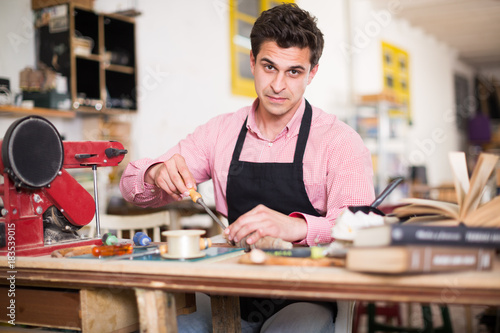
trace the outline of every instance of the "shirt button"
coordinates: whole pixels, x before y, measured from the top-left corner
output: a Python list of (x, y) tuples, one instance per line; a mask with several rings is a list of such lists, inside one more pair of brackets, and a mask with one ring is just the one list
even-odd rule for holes
[(271, 142), (269, 142), (268, 145), (270, 147), (272, 147), (273, 143)]
[(157, 191), (154, 189), (149, 190), (152, 192), (150, 193), (155, 193)]

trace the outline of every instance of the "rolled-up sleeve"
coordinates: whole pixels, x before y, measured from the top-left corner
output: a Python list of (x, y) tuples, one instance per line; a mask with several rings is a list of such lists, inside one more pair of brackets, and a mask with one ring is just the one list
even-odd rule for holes
[(211, 157), (216, 137), (213, 133), (219, 132), (213, 129), (219, 125), (220, 121), (217, 117), (207, 123), (198, 127), (195, 131), (165, 153), (157, 158), (153, 159), (149, 158), (145, 158), (129, 163), (123, 173), (120, 182), (120, 190), (125, 200), (141, 207), (157, 207), (164, 206), (174, 200), (162, 190), (154, 185), (145, 183), (144, 178), (146, 171), (153, 165), (159, 163), (163, 163), (169, 159), (175, 154), (179, 154), (183, 156), (189, 169), (198, 183), (204, 182), (210, 178), (211, 170)]
[(300, 217), (306, 220), (308, 228), (306, 238), (298, 243), (311, 246), (322, 243), (329, 243), (334, 240), (331, 235), (331, 229), (335, 224), (336, 220), (343, 210), (350, 206), (369, 205), (374, 199), (373, 176), (373, 171), (370, 152), (363, 143), (358, 134), (353, 131), (348, 131), (346, 135), (341, 140), (330, 147), (336, 147), (329, 151), (326, 191), (327, 208), (326, 215), (321, 217), (295, 212), (289, 215), (295, 217)]

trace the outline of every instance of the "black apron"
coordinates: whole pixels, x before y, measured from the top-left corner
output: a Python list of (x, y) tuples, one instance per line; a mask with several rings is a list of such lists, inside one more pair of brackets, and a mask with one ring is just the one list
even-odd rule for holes
[[(293, 212), (299, 212), (315, 216), (321, 216), (312, 205), (307, 195), (303, 179), (303, 157), (310, 130), (312, 115), (312, 108), (307, 101), (297, 141), (293, 163), (259, 163), (239, 161), (240, 156), (247, 132), (247, 119), (243, 124), (234, 150), (229, 170), (226, 193), (228, 208), (228, 218), (229, 224), (233, 223), (238, 217), (260, 204), (287, 215)], [(282, 299), (240, 298), (241, 314), (242, 319), (252, 322), (264, 321), (275, 313), (295, 301)]]

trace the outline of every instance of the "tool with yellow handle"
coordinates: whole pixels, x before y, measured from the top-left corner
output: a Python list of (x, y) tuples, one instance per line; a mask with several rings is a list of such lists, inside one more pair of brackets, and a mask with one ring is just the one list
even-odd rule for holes
[(200, 193), (198, 193), (195, 189), (191, 188), (189, 191), (189, 194), (193, 202), (200, 204), (214, 221), (222, 228), (222, 230), (226, 229), (226, 226), (220, 220), (208, 207), (204, 202)]
[(93, 256), (98, 257), (104, 257), (121, 255), (132, 254), (133, 252), (133, 244), (122, 244), (118, 245), (108, 245), (96, 246), (92, 248), (92, 252)]
[[(256, 244), (250, 245), (246, 243), (246, 239), (250, 236), (248, 235), (240, 241), (235, 245), (243, 248), (247, 252), (254, 248), (265, 248), (288, 249), (292, 247), (292, 245), (290, 242), (284, 241), (282, 239), (269, 236), (264, 237), (259, 239)], [(212, 218), (216, 222), (221, 226), (222, 230), (226, 229), (226, 227), (207, 206), (204, 202), (201, 195), (196, 191), (194, 189), (190, 189), (189, 192), (191, 199), (196, 203), (200, 204)], [(231, 241), (230, 244), (234, 245), (236, 244)]]

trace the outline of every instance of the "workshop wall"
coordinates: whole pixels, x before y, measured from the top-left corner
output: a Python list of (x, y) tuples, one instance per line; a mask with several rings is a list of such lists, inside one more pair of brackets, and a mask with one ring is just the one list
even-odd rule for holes
[(353, 1), (353, 44), (356, 48), (353, 56), (355, 89), (358, 94), (376, 94), (382, 91), (383, 85), (381, 40), (387, 42), (407, 51), (409, 55), (409, 63), (412, 123), (406, 138), (407, 146), (404, 152), (405, 158), (403, 165), (424, 165), (427, 169), (428, 183), (434, 186), (452, 181), (447, 152), (463, 149), (465, 137), (458, 130), (455, 120), (454, 73), (458, 72), (468, 78), (472, 90), (474, 70), (458, 60), (456, 51), (420, 29), (414, 27), (404, 20), (394, 18), (396, 14), (405, 3), (397, 2), (387, 2), (387, 8), (374, 10), (369, 1)]
[[(139, 1), (137, 9), (143, 14), (137, 18), (138, 25), (137, 38), (138, 42), (140, 109), (134, 122), (134, 150), (137, 158), (147, 156), (153, 157), (162, 153), (201, 124), (218, 114), (234, 111), (240, 107), (251, 103), (252, 99), (232, 95), (230, 85), (230, 58), (228, 38), (228, 5), (226, 1), (174, 1), (159, 2)], [(383, 39), (407, 50), (410, 54), (413, 121), (408, 140), (407, 162), (427, 165), (429, 183), (434, 186), (450, 180), (450, 173), (442, 165), (448, 165), (446, 152), (461, 149), (462, 138), (456, 128), (454, 118), (453, 74), (457, 67), (471, 76), (472, 69), (458, 61), (456, 52), (426, 33), (392, 17), (388, 25), (381, 26), (380, 32), (371, 39), (368, 46), (352, 59), (345, 51), (346, 35), (346, 9), (343, 1), (297, 1), (298, 4), (318, 17), (319, 25), (325, 35), (325, 48), (318, 73), (306, 92), (306, 97), (314, 104), (347, 120), (350, 114), (349, 65), (352, 60), (355, 74), (353, 78), (354, 92), (358, 94), (380, 93), (381, 89), (380, 54), (373, 52)], [(354, 32), (356, 28), (364, 29), (377, 13), (367, 1), (351, 1), (351, 14)], [(438, 130), (446, 134), (437, 142), (433, 142), (433, 135)], [(110, 1), (96, 1), (96, 8)]]
[[(0, 15), (0, 45), (2, 45), (2, 50), (0, 53), (0, 77), (8, 78), (10, 82), (11, 91), (15, 94), (20, 92), (19, 85), (19, 74), (22, 69), (29, 66), (35, 68), (35, 46), (33, 24), (33, 17), (30, 0), (7, 0), (2, 1)], [(82, 140), (82, 125), (81, 119), (66, 119), (54, 117), (47, 118), (56, 126), (62, 136), (69, 140)], [(0, 137), (2, 137), (11, 123), (17, 119), (22, 117), (21, 115), (11, 116), (1, 115), (0, 120)]]
[(31, 2), (28, 0), (15, 1), (10, 0), (2, 2), (2, 9), (0, 15), (0, 25), (1, 29), (0, 38), (0, 45), (2, 45), (2, 52), (0, 52), (0, 76), (9, 79), (11, 88), (18, 90), (19, 84), (19, 73), (24, 67), (35, 64), (35, 52), (33, 23), (31, 8)]
[[(142, 14), (137, 17), (137, 47), (139, 108), (138, 113), (124, 118), (132, 123), (132, 136), (131, 159), (158, 156), (200, 125), (216, 115), (233, 111), (252, 102), (250, 98), (231, 95), (228, 14), (228, 2), (224, 0), (160, 1), (142, 0), (133, 2)], [(454, 108), (453, 73), (460, 70), (469, 78), (473, 78), (474, 70), (457, 60), (456, 52), (401, 20), (391, 19), (362, 51), (355, 63), (354, 88), (357, 93), (378, 93), (381, 83), (379, 68), (380, 57), (373, 50), (380, 40), (386, 40), (407, 50), (410, 55), (412, 78), (410, 84), (412, 91), (413, 126), (410, 131), (408, 154), (422, 148), (419, 144), (432, 137), (433, 130), (442, 129), (446, 134), (446, 140), (437, 143), (427, 156), (430, 185), (436, 185), (452, 179), (447, 169), (446, 152), (460, 147), (462, 139), (451, 120), (445, 117)], [(318, 17), (319, 25), (325, 35), (325, 48), (318, 73), (306, 92), (306, 97), (315, 105), (346, 120), (352, 112), (350, 105), (350, 59), (342, 48), (347, 41), (345, 1), (304, 0), (296, 2)], [(34, 41), (28, 23), (32, 18), (30, 0), (3, 0), (0, 15), (0, 41), (4, 47), (0, 55), (0, 76), (10, 77), (12, 88), (17, 89), (19, 71), (26, 66), (34, 66)], [(367, 23), (374, 19), (374, 11), (366, 1), (351, 1), (353, 29), (364, 29)], [(69, 140), (78, 140), (82, 130), (82, 119), (78, 117), (72, 120), (50, 119)], [(110, 12), (131, 7), (130, 1), (110, 0), (96, 0), (95, 10)], [(1, 116), (0, 121), (0, 134), (4, 132), (15, 117)]]
[[(233, 112), (242, 107), (252, 103), (253, 99), (231, 95), (230, 55), (229, 46), (229, 6), (227, 1), (216, 0), (212, 1), (197, 0), (195, 1), (139, 1), (137, 10), (142, 13), (137, 19), (137, 42), (139, 105), (139, 111), (133, 123), (134, 147), (133, 151), (137, 158), (148, 156), (154, 157), (162, 153), (200, 125), (219, 114)], [(344, 113), (348, 88), (345, 84), (347, 73), (347, 67), (336, 47), (343, 35), (342, 2), (316, 1), (307, 1), (302, 5), (316, 15), (327, 40), (319, 72), (308, 89), (306, 95), (314, 104), (332, 113)], [(95, 1), (96, 10), (113, 11), (127, 5), (127, 1)]]

